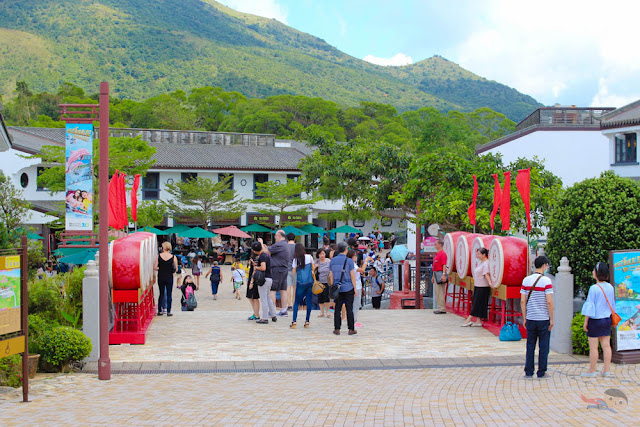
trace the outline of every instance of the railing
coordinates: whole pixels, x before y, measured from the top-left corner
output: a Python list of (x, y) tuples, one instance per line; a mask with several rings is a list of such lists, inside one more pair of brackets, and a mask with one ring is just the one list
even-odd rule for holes
[[(385, 285), (385, 288), (382, 295), (382, 299), (385, 300), (389, 299), (391, 294), (398, 289), (398, 285), (394, 282), (393, 265), (389, 264), (383, 266), (383, 269), (378, 271), (378, 277), (380, 281), (384, 281)], [(361, 306), (372, 303), (371, 286), (371, 277), (367, 275), (363, 281), (363, 291), (361, 295)]]
[(182, 130), (150, 129), (122, 128), (109, 128), (111, 137), (133, 137), (140, 136), (143, 141), (156, 143), (197, 144), (226, 145), (263, 146), (275, 146), (275, 135), (271, 134), (258, 134), (204, 131)]
[(536, 110), (516, 125), (515, 131), (522, 130), (535, 125), (570, 127), (599, 127), (602, 115), (614, 109), (615, 108), (588, 108), (566, 107), (543, 107)]

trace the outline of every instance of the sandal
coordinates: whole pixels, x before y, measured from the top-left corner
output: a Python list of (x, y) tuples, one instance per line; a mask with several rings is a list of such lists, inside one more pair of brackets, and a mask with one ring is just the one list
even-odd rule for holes
[(319, 316), (318, 314), (318, 318), (321, 318), (326, 316), (324, 314), (320, 314)]
[(310, 326), (309, 322), (305, 322), (304, 327), (305, 328), (309, 328)]
[(296, 322), (292, 322), (290, 326), (291, 329), (296, 329)]

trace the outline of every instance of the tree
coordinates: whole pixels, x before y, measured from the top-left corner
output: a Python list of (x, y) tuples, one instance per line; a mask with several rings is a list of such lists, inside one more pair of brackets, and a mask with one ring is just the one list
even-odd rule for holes
[(597, 178), (587, 179), (568, 188), (558, 199), (556, 207), (549, 221), (549, 231), (546, 251), (552, 264), (557, 267), (561, 258), (565, 256), (569, 259), (575, 279), (575, 283), (586, 292), (593, 282), (592, 272), (597, 262), (608, 262), (608, 251), (613, 250), (634, 249), (640, 247), (640, 188), (635, 181), (617, 176), (612, 171), (607, 171)]
[(230, 177), (218, 182), (206, 178), (198, 177), (187, 181), (167, 185), (167, 191), (171, 197), (168, 201), (163, 202), (170, 214), (177, 218), (182, 218), (194, 221), (204, 228), (212, 218), (225, 219), (233, 219), (237, 218), (246, 211), (246, 206), (238, 196), (235, 190), (230, 189)]
[(138, 205), (137, 216), (137, 225), (139, 228), (144, 227), (152, 227), (161, 223), (167, 214), (167, 208), (163, 203), (156, 201), (143, 201)]
[(312, 204), (323, 199), (313, 194), (308, 194), (303, 196), (304, 186), (301, 181), (288, 179), (285, 183), (277, 183), (273, 181), (269, 181), (264, 183), (257, 183), (256, 195), (259, 199), (259, 204), (263, 206), (257, 209), (259, 213), (271, 215), (280, 215), (279, 227), (290, 225), (297, 226), (307, 225), (307, 221), (283, 221), (283, 215), (288, 214), (307, 214), (309, 209)]
[(23, 193), (14, 186), (10, 178), (0, 171), (0, 220), (9, 236), (16, 236), (15, 230), (28, 218), (30, 204), (24, 200)]

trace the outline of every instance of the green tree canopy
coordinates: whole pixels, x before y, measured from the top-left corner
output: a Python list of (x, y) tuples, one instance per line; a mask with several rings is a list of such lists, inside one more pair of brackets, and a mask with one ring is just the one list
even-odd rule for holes
[(23, 223), (27, 218), (30, 208), (30, 204), (24, 200), (22, 191), (16, 188), (10, 178), (0, 171), (0, 221), (3, 225), (3, 229), (10, 236), (18, 236), (15, 232), (19, 225)]
[(167, 214), (167, 208), (162, 202), (156, 201), (143, 201), (138, 205), (137, 214), (137, 224), (138, 228), (147, 227), (153, 227), (159, 225)]
[(259, 205), (258, 212), (263, 214), (280, 216), (280, 220), (279, 224), (270, 224), (274, 226), (278, 225), (281, 227), (289, 225), (300, 226), (307, 224), (307, 221), (286, 221), (281, 217), (286, 214), (297, 214), (306, 215), (311, 205), (316, 202), (323, 199), (313, 194), (303, 194), (305, 188), (302, 182), (298, 180), (287, 179), (285, 183), (277, 183), (273, 181), (269, 181), (264, 183), (257, 183), (256, 195), (259, 199)]

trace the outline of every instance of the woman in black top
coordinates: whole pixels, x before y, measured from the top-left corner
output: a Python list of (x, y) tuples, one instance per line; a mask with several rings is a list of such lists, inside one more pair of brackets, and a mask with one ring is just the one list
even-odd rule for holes
[(163, 242), (162, 246), (163, 252), (159, 254), (154, 266), (154, 270), (158, 271), (157, 280), (159, 289), (158, 308), (158, 315), (162, 315), (165, 311), (168, 317), (173, 315), (171, 312), (173, 284), (173, 275), (176, 270), (177, 272), (177, 259), (171, 252), (172, 248), (170, 242)]

